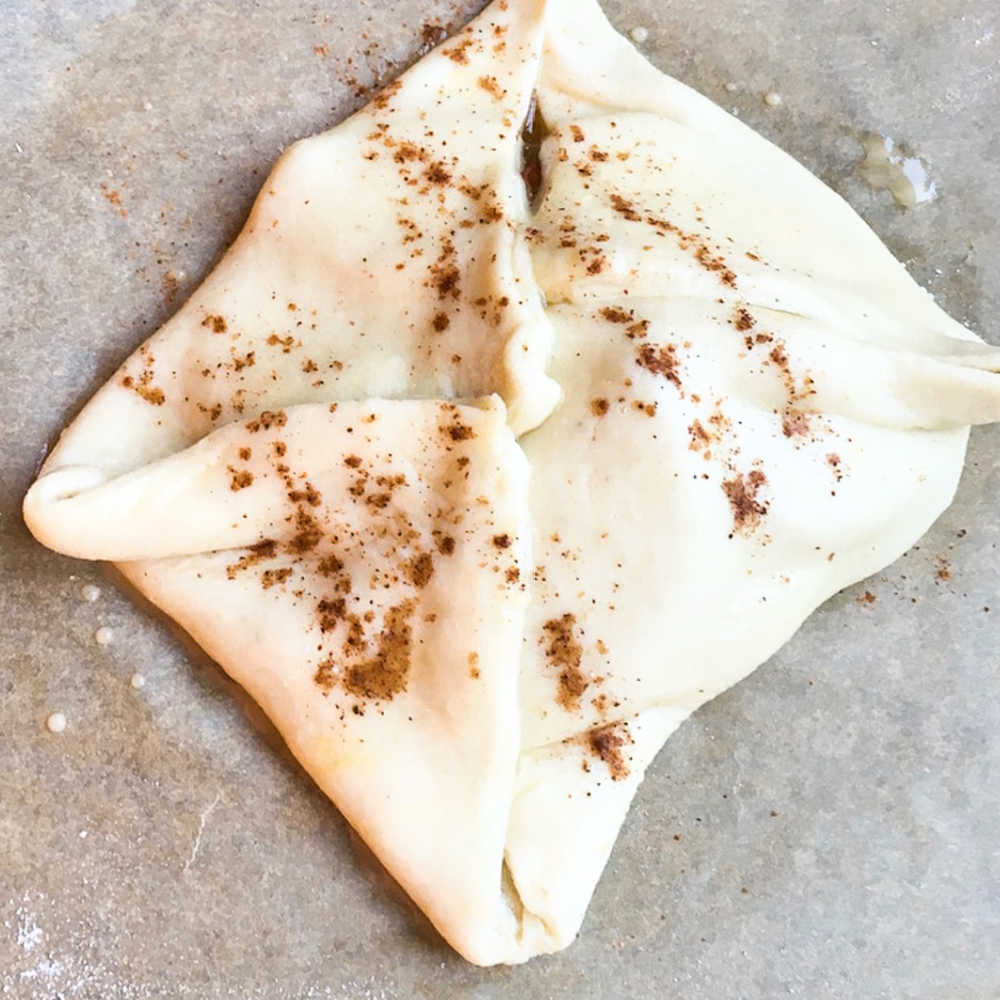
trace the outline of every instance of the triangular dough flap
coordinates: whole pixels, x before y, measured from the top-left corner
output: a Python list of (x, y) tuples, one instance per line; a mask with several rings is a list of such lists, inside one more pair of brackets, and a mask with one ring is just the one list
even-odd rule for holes
[(609, 814), (591, 803), (629, 799), (646, 762), (645, 741), (666, 738), (688, 713), (743, 677), (784, 643), (813, 608), (842, 587), (879, 569), (911, 546), (950, 502), (961, 472), (968, 424), (1000, 417), (1000, 352), (983, 344), (939, 310), (846, 204), (790, 158), (688, 88), (655, 72), (610, 27), (595, 4), (553, 3), (537, 94), (548, 137), (542, 142), (543, 186), (528, 238), (556, 337), (551, 372), (565, 394), (551, 418), (521, 441), (533, 470), (531, 497), (536, 567), (523, 662), (523, 745), (507, 858), (522, 895), (536, 906), (547, 891), (576, 898), (557, 873), (572, 850), (576, 887), (604, 861), (596, 841), (575, 852), (559, 833), (581, 826), (581, 808), (597, 838)]
[[(501, 391), (518, 432), (541, 422), (559, 395), (543, 373), (549, 347), (546, 321), (531, 279), (530, 261), (514, 237), (529, 212), (518, 165), (520, 131), (537, 73), (544, 2), (494, 5), (450, 41), (409, 70), (353, 117), (324, 134), (298, 142), (283, 155), (261, 191), (244, 230), (222, 261), (180, 311), (128, 360), (68, 429), (44, 468), (97, 465), (114, 475), (183, 448), (218, 426), (276, 407), (334, 399), (388, 397), (472, 398)], [(94, 431), (115, 426), (113, 440)]]
[[(93, 543), (115, 547), (116, 558), (132, 558), (143, 546), (136, 525), (143, 525), (155, 558), (122, 564), (129, 580), (192, 635), (263, 707), (302, 764), (454, 946), (475, 961), (488, 962), (521, 958), (522, 919), (502, 890), (504, 842), (519, 744), (518, 663), (527, 593), (520, 574), (529, 565), (526, 465), (497, 402), (471, 408), (445, 402), (371, 402), (297, 406), (221, 429), (188, 450), (76, 499), (64, 500), (61, 523), (100, 524), (123, 495), (132, 498), (126, 529)], [(164, 557), (167, 553), (200, 550), (205, 554)]]

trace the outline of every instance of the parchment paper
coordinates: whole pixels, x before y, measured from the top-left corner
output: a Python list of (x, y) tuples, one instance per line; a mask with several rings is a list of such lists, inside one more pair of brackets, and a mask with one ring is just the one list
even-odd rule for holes
[[(1000, 997), (1000, 651), (1000, 427), (975, 432), (958, 501), (917, 549), (879, 576), (833, 599), (755, 676), (698, 712), (662, 751), (640, 792), (575, 947), (517, 969), (475, 970), (449, 951), (351, 836), (345, 823), (216, 670), (96, 567), (55, 556), (29, 539), (18, 508), (47, 443), (118, 364), (184, 300), (235, 235), (282, 144), (338, 121), (415, 57), (435, 26), (460, 23), (482, 5), (478, 0), (332, 0), (315, 6), (291, 0), (8, 0), (0, 5), (0, 283), (0, 995), (18, 998), (596, 998), (600, 997), (984, 1000)], [(648, 28), (645, 49), (657, 64), (740, 114), (846, 196), (947, 309), (995, 343), (1000, 342), (1000, 7), (963, 0), (713, 0), (608, 0), (607, 11), (621, 29)], [(927, 162), (938, 197), (906, 213), (858, 178), (861, 133), (889, 134)], [(69, 720), (61, 735), (43, 725), (54, 710)], [(115, 633), (108, 647), (93, 640), (100, 625)], [(81, 599), (84, 584), (102, 588), (95, 603)]]

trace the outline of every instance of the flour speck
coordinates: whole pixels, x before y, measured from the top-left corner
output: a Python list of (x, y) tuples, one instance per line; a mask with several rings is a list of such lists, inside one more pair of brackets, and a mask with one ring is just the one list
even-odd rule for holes
[(18, 920), (17, 933), (17, 943), (25, 953), (30, 952), (40, 944), (44, 938), (44, 933), (37, 924), (33, 915), (22, 908), (19, 908), (16, 915)]

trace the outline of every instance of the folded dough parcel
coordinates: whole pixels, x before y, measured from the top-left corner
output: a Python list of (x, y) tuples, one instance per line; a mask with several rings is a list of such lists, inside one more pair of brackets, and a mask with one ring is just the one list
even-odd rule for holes
[[(951, 502), (962, 468), (969, 425), (1000, 419), (1000, 354), (942, 313), (846, 204), (790, 158), (705, 99), (651, 67), (610, 26), (593, 0), (499, 0), (342, 125), (291, 147), (272, 171), (238, 240), (188, 303), (129, 359), (63, 434), (23, 504), (27, 524), (44, 545), (81, 558), (115, 561), (141, 591), (183, 626), (266, 710), (300, 761), (458, 952), (477, 964), (516, 963), (572, 942), (644, 769), (666, 739), (695, 708), (742, 678), (780, 647), (822, 600), (899, 557)], [(532, 108), (537, 161), (525, 164), (522, 124)]]

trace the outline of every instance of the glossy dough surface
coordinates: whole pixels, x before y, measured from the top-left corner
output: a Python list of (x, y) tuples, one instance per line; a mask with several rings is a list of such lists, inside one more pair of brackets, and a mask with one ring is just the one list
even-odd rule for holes
[[(888, 564), (915, 542), (953, 498), (970, 425), (1000, 419), (1000, 354), (944, 315), (846, 204), (790, 158), (711, 103), (647, 64), (588, 0), (499, 0), (345, 123), (292, 147), (275, 166), (236, 244), (181, 311), (133, 355), (66, 430), (24, 502), (25, 520), (40, 542), (76, 557), (116, 561), (140, 590), (175, 619), (264, 707), (297, 757), (458, 952), (477, 964), (516, 963), (571, 943), (646, 766), (676, 727), (698, 706), (741, 679), (774, 652), (827, 596)], [(535, 98), (543, 126), (533, 202), (522, 179), (522, 125)]]

